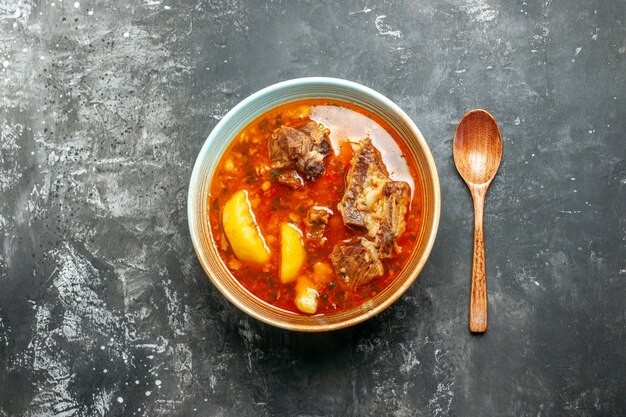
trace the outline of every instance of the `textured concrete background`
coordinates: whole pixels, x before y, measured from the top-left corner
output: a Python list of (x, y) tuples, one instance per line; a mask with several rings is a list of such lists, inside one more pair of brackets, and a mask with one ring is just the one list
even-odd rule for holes
[[(323, 1), (310, 2), (217, 0), (179, 3), (172, 1), (0, 0), (0, 416), (192, 415), (207, 416), (623, 416), (626, 412), (626, 2), (622, 0), (571, 1), (567, 0)], [(240, 313), (211, 286), (196, 259), (187, 231), (186, 188), (196, 154), (214, 125), (236, 103), (258, 89), (281, 80), (310, 75), (336, 76), (366, 84), (393, 99), (415, 120), (429, 142), (440, 171), (443, 200), (442, 222), (435, 248), (419, 280), (391, 309), (360, 326), (331, 334), (296, 334), (268, 327)], [(451, 150), (453, 130), (465, 111), (478, 106), (490, 110), (499, 121), (504, 139), (504, 160), (489, 193), (486, 208), (486, 250), (491, 326), (485, 336), (472, 336), (467, 331), (472, 215), (470, 198), (453, 165)]]

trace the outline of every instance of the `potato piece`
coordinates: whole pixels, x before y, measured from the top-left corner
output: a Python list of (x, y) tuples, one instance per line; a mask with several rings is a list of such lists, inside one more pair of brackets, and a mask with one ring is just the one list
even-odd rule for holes
[(319, 295), (315, 287), (315, 284), (309, 278), (302, 276), (298, 278), (295, 289), (296, 290), (295, 305), (302, 312), (308, 314), (314, 314), (317, 312)]
[(225, 204), (222, 215), (223, 228), (226, 235), (235, 255), (242, 261), (247, 261), (262, 264), (268, 262), (270, 255), (270, 251), (261, 233), (257, 224), (248, 199), (247, 191), (241, 190), (233, 194)]
[(329, 263), (325, 262), (318, 262), (313, 265), (313, 276), (317, 285), (331, 281), (333, 276), (333, 268)]
[(306, 256), (302, 240), (302, 232), (294, 225), (287, 223), (282, 223), (280, 232), (281, 240), (281, 251), (280, 278), (282, 283), (288, 283), (294, 281), (299, 273)]

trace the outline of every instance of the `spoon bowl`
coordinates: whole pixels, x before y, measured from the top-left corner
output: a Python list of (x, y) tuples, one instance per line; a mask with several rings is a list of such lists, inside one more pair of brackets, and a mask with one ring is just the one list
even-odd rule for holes
[(482, 109), (470, 110), (464, 115), (456, 130), (453, 143), (453, 154), (456, 167), (464, 181), (469, 184), (483, 184), (491, 182), (497, 172), (502, 156), (502, 138), (497, 123), (491, 114)]
[(481, 333), (485, 332), (487, 328), (488, 309), (484, 249), (484, 205), (486, 192), (498, 169), (502, 155), (502, 140), (499, 128), (494, 118), (487, 111), (480, 109), (470, 111), (463, 116), (455, 132), (453, 144), (453, 157), (458, 171), (468, 187), (471, 193), (474, 206), (474, 245), (469, 317), (469, 327), (472, 332)]

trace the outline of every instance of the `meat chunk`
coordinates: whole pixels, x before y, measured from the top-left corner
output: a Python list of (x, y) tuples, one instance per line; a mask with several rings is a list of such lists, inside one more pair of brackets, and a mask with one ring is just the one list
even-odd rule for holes
[(333, 267), (339, 277), (353, 287), (364, 285), (376, 278), (383, 275), (384, 271), (383, 265), (379, 258), (377, 249), (374, 243), (362, 237), (336, 245), (330, 256)]
[(388, 223), (383, 220), (378, 225), (377, 231), (374, 237), (374, 243), (378, 250), (379, 257), (383, 259), (391, 257), (393, 254), (395, 246), (395, 241), (392, 234)]
[(319, 124), (313, 121), (311, 121), (297, 128), (282, 126), (274, 130), (269, 139), (269, 148), (270, 158), (275, 168), (286, 168), (291, 167), (295, 168), (308, 179), (315, 179), (322, 175), (324, 171), (324, 157), (331, 155), (331, 148), (328, 136), (329, 131)]
[(284, 167), (293, 166), (296, 159), (307, 152), (306, 147), (308, 143), (307, 135), (303, 132), (294, 128), (286, 126), (282, 126), (274, 130), (270, 137), (269, 142), (270, 160), (278, 167)]
[(322, 246), (325, 242), (327, 240), (324, 235), (325, 230), (330, 217), (334, 213), (328, 207), (312, 206), (308, 211), (305, 221), (305, 231), (307, 239), (312, 246)]
[(346, 180), (346, 188), (343, 197), (337, 207), (341, 214), (345, 224), (363, 232), (366, 239), (375, 247), (379, 260), (391, 257), (395, 251), (399, 250), (395, 240), (404, 232), (406, 225), (406, 213), (408, 212), (411, 195), (411, 190), (408, 184), (402, 181), (391, 181), (380, 153), (368, 138), (361, 141), (351, 161)]
[(401, 181), (391, 181), (385, 185), (383, 193), (382, 208), (382, 213), (389, 226), (392, 235), (394, 239), (398, 238), (406, 230), (406, 217), (409, 207), (411, 192), (409, 185), (405, 182)]
[(312, 121), (311, 121), (300, 127), (300, 130), (310, 137), (312, 145), (312, 150), (319, 153), (325, 157), (331, 155), (332, 150), (328, 135), (331, 132), (322, 125)]
[(270, 179), (277, 182), (288, 186), (293, 189), (298, 189), (304, 185), (304, 179), (300, 175), (295, 169), (277, 169), (270, 174)]
[(406, 222), (405, 218), (407, 213), (410, 200), (410, 188), (407, 183), (398, 181), (389, 181), (384, 187), (379, 209), (379, 214), (381, 218), (378, 229), (375, 236), (375, 241), (379, 250), (379, 257), (386, 258), (392, 256), (394, 248), (396, 248), (395, 241), (404, 231), (406, 227)]
[(361, 141), (359, 148), (353, 157), (350, 168), (347, 175), (347, 185), (342, 199), (338, 206), (338, 209), (342, 215), (345, 224), (360, 229), (368, 229), (368, 213), (373, 211), (373, 206), (381, 193), (384, 186), (389, 180), (388, 173), (384, 164), (380, 152), (373, 146), (371, 139), (367, 138)]
[(323, 174), (325, 168), (323, 161), (325, 156), (320, 153), (316, 151), (310, 151), (303, 157), (297, 160), (296, 165), (297, 169), (301, 172), (303, 172), (307, 179), (315, 179), (319, 177)]
[(410, 187), (406, 182), (392, 181), (389, 177), (380, 153), (373, 145), (370, 139), (366, 138), (360, 142), (359, 147), (351, 161), (351, 165), (347, 175), (347, 185), (343, 197), (338, 206), (346, 225), (365, 231), (369, 237), (373, 238), (381, 233), (389, 233), (393, 239), (398, 238), (405, 230), (405, 217), (410, 199)]

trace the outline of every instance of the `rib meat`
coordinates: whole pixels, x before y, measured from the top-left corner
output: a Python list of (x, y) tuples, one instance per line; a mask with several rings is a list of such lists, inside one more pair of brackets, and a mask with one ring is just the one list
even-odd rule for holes
[(384, 187), (380, 203), (380, 214), (381, 218), (378, 230), (375, 236), (375, 240), (379, 249), (380, 258), (387, 258), (391, 256), (395, 247), (395, 240), (405, 231), (406, 225), (406, 215), (410, 200), (410, 188), (406, 182), (398, 181), (389, 181)]
[[(338, 245), (331, 256), (336, 273), (362, 285), (373, 278), (363, 280), (359, 277), (364, 273), (362, 265), (370, 265), (362, 260), (355, 261), (351, 258), (368, 255), (368, 259), (373, 259), (371, 250), (377, 252), (373, 269), (377, 271), (380, 260), (391, 257), (395, 251), (399, 250), (396, 241), (406, 228), (406, 216), (410, 201), (410, 186), (405, 182), (391, 180), (380, 153), (372, 143), (370, 139), (366, 138), (360, 142), (351, 163), (346, 179), (346, 189), (338, 207), (345, 224), (364, 233), (359, 243), (345, 244)], [(349, 265), (345, 266), (338, 261), (348, 259)], [(371, 273), (365, 273), (369, 278), (378, 276)], [(338, 254), (346, 254), (341, 259)], [(381, 262), (380, 271), (384, 270)]]
[(388, 174), (380, 153), (373, 145), (371, 139), (367, 138), (361, 141), (359, 148), (351, 161), (351, 165), (347, 175), (347, 185), (342, 199), (338, 206), (338, 209), (342, 215), (345, 224), (360, 229), (368, 229), (368, 214), (373, 210), (373, 205), (377, 200), (385, 184), (389, 181)]
[(406, 182), (400, 181), (394, 181), (387, 183), (384, 190), (383, 209), (383, 213), (390, 226), (391, 232), (394, 238), (398, 237), (406, 230), (406, 222), (405, 220), (410, 200), (411, 191), (409, 186)]
[(324, 171), (324, 158), (332, 153), (328, 135), (330, 131), (314, 121), (310, 121), (302, 126), (295, 128), (286, 126), (282, 126), (274, 130), (269, 139), (269, 150), (270, 158), (275, 168), (294, 167), (308, 179), (317, 179)]
[(351, 286), (355, 287), (367, 284), (375, 278), (383, 275), (384, 271), (383, 265), (379, 258), (377, 249), (374, 243), (362, 237), (336, 245), (330, 256), (331, 262), (337, 275)]

